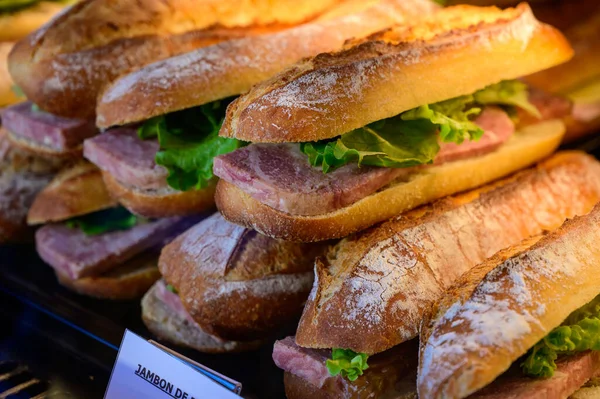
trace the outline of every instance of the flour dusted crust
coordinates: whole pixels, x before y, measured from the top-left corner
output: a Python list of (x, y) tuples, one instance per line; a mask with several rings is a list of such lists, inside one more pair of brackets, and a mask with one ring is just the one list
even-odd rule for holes
[(311, 242), (345, 237), (352, 233), (362, 230), (376, 223), (395, 217), (401, 213), (445, 196), (477, 187), (526, 167), (551, 154), (558, 147), (564, 132), (564, 126), (561, 121), (551, 120), (524, 128), (499, 149), (486, 155), (436, 166), (418, 171), (401, 181), (396, 181), (377, 192), (351, 205), (333, 212), (314, 216), (301, 216), (288, 214), (270, 207), (251, 197), (234, 185), (222, 180), (218, 182), (215, 198), (219, 210), (227, 220), (256, 230), (268, 236), (291, 241)]
[(507, 79), (514, 79), (566, 61), (572, 56), (572, 50), (562, 34), (555, 29), (536, 20), (527, 4), (522, 4), (517, 7), (504, 10), (463, 6), (446, 8), (413, 25), (401, 25), (352, 43), (347, 50), (336, 53), (323, 54), (301, 62), (271, 79), (261, 83), (229, 106), (226, 119), (220, 135), (253, 142), (294, 142), (313, 141), (335, 137), (375, 121), (393, 116), (415, 107), (471, 93), (486, 86)]
[(276, 33), (231, 40), (166, 59), (149, 65), (119, 79), (107, 88), (99, 101), (97, 111), (97, 123), (101, 128), (134, 122), (246, 92), (255, 84), (269, 78), (291, 64), (305, 57), (340, 49), (346, 39), (366, 36), (393, 24), (427, 15), (439, 7), (429, 0), (380, 0), (376, 1), (349, 1), (354, 7), (347, 7), (341, 15), (330, 16)]
[(139, 298), (160, 278), (160, 273), (157, 266), (157, 253), (148, 252), (134, 258), (115, 268), (109, 272), (96, 277), (86, 277), (79, 279), (72, 279), (65, 275), (55, 270), (59, 283), (69, 289), (83, 295), (104, 299), (117, 300), (129, 300)]
[(129, 186), (123, 184), (113, 177), (110, 173), (102, 172), (103, 179), (107, 189), (112, 197), (131, 212), (146, 217), (156, 218), (163, 217), (193, 215), (209, 211), (215, 208), (214, 196), (216, 181), (210, 183), (207, 187), (200, 189), (194, 189), (186, 191), (180, 191), (169, 188), (161, 190), (142, 190)]
[(542, 162), (533, 168), (470, 192), (447, 198), (400, 216), (379, 226), (343, 240), (331, 250), (325, 258), (317, 260), (316, 269), (317, 277), (296, 334), (296, 342), (303, 347), (326, 348), (336, 347), (349, 348), (357, 352), (378, 353), (417, 336), (421, 321), (429, 308), (461, 275), (503, 248), (517, 244), (523, 239), (556, 229), (568, 218), (589, 212), (600, 199), (600, 163), (586, 154), (577, 152), (561, 152)]
[(15, 81), (30, 99), (46, 111), (68, 117), (91, 118), (95, 112), (96, 98), (102, 87), (122, 74), (152, 62), (201, 47), (242, 36), (276, 30), (315, 18), (336, 5), (340, 0), (273, 1), (269, 0), (247, 0), (240, 2), (225, 2), (217, 0), (142, 0), (138, 1), (118, 0), (85, 0), (74, 5), (37, 31), (17, 43), (9, 58), (9, 68)]
[(100, 170), (94, 165), (88, 162), (82, 161), (67, 167), (57, 174), (54, 178), (36, 197), (27, 215), (27, 223), (31, 225), (62, 221), (73, 217), (87, 214), (112, 207), (117, 206), (117, 202), (111, 198), (103, 182)]
[(600, 238), (600, 206), (596, 206), (588, 215), (569, 220), (561, 228), (538, 240), (534, 239), (503, 251), (476, 267), (459, 279), (434, 308), (430, 319), (423, 322), (418, 383), (419, 396), (429, 398), (463, 398), (489, 384), (538, 341), (563, 322), (568, 315), (596, 297), (600, 289), (600, 275), (597, 270), (600, 253), (597, 243)]
[(324, 253), (328, 244), (301, 244), (279, 241), (224, 221), (218, 213), (179, 236), (162, 250), (159, 266), (164, 279), (178, 290), (182, 303), (196, 322), (207, 332), (225, 339), (244, 341), (263, 338), (272, 334), (287, 323), (297, 320), (312, 285), (313, 274), (312, 269), (314, 258)]
[(256, 349), (265, 342), (259, 341), (255, 341), (243, 342), (222, 340), (203, 331), (196, 326), (190, 325), (189, 321), (176, 314), (166, 305), (160, 300), (156, 292), (159, 288), (155, 285), (145, 294), (141, 302), (142, 312), (142, 318), (145, 324), (153, 334), (161, 339), (181, 346), (185, 346), (202, 352), (211, 353), (222, 353), (248, 351)]

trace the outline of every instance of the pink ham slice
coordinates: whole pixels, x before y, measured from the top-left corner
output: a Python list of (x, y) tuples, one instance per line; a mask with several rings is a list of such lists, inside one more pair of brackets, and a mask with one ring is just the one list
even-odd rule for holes
[[(359, 167), (355, 164), (348, 164), (324, 175), (320, 168), (309, 166), (306, 155), (301, 152), (298, 144), (254, 144), (218, 157), (214, 160), (214, 174), (235, 185), (257, 200), (278, 210), (292, 214), (309, 216), (331, 212), (352, 204), (373, 193), (396, 179), (400, 179), (414, 172), (413, 168), (396, 169), (364, 166)], [(484, 135), (478, 142), (467, 142), (460, 145), (444, 144), (435, 160), (436, 164), (454, 161), (484, 154), (493, 151), (510, 138), (514, 131), (514, 125), (506, 113), (496, 107), (487, 107), (475, 121), (486, 131)]]
[(98, 132), (93, 121), (65, 118), (41, 111), (33, 111), (31, 102), (23, 102), (7, 108), (3, 110), (2, 117), (2, 125), (11, 133), (19, 137), (30, 140), (42, 146), (48, 147), (54, 150), (63, 151), (74, 149), (80, 146), (85, 139), (96, 135)]
[(72, 279), (99, 275), (116, 267), (143, 251), (153, 247), (164, 245), (165, 237), (172, 237), (190, 226), (190, 221), (181, 217), (163, 219), (138, 225), (126, 230), (109, 232), (104, 234), (89, 236), (77, 228), (70, 228), (63, 224), (53, 224), (44, 226), (36, 232), (36, 246), (38, 253), (43, 260), (58, 271), (68, 276)]
[(353, 399), (387, 397), (385, 398), (404, 397), (399, 394), (416, 391), (417, 341), (413, 340), (382, 353), (370, 357), (368, 362), (369, 366), (362, 376), (353, 382), (339, 376), (334, 377), (330, 375), (326, 367), (326, 360), (330, 357), (331, 351), (303, 348), (297, 345), (293, 337), (288, 337), (275, 343), (272, 357), (276, 365), (283, 370), (303, 379), (307, 382), (327, 393), (333, 398)]
[(175, 314), (181, 318), (187, 320), (191, 325), (196, 326), (200, 329), (196, 322), (192, 319), (191, 315), (186, 311), (181, 301), (180, 297), (176, 294), (168, 290), (166, 284), (163, 280), (159, 280), (156, 284), (157, 289), (155, 291), (157, 298), (167, 305), (173, 312)]
[(116, 128), (108, 131), (91, 139), (86, 140), (84, 144), (84, 156), (102, 170), (110, 174), (121, 183), (140, 189), (159, 189), (167, 187), (166, 177), (168, 173), (165, 168), (156, 164), (154, 159), (159, 148), (158, 141), (152, 139), (144, 140), (139, 139), (136, 129), (126, 128)]
[(468, 397), (474, 399), (562, 399), (567, 398), (579, 389), (590, 379), (599, 375), (600, 371), (600, 352), (583, 352), (557, 361), (557, 369), (553, 377), (546, 379), (535, 379), (524, 376), (515, 368), (515, 376), (508, 373), (477, 393)]

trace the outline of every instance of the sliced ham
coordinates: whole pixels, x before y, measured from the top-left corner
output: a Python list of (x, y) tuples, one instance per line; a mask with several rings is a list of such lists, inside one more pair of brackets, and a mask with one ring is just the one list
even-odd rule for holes
[(288, 337), (275, 343), (273, 353), (273, 360), (278, 367), (303, 379), (308, 383), (326, 392), (333, 398), (340, 398), (351, 399), (384, 397), (389, 398), (397, 397), (401, 393), (405, 394), (407, 390), (405, 380), (407, 376), (412, 379), (413, 383), (409, 390), (416, 390), (416, 374), (413, 375), (417, 365), (417, 340), (410, 341), (385, 352), (370, 357), (368, 361), (369, 367), (354, 383), (340, 376), (332, 377), (326, 369), (326, 360), (330, 357), (331, 351), (303, 348), (297, 345), (293, 337)]
[[(298, 144), (286, 144), (254, 144), (215, 158), (214, 165), (214, 174), (235, 185), (257, 200), (278, 210), (292, 214), (309, 216), (328, 213), (352, 204), (373, 193), (395, 180), (405, 177), (413, 172), (415, 168), (385, 168), (364, 166), (360, 167), (352, 162), (326, 174), (320, 168), (310, 166), (306, 155), (301, 152)], [(485, 131), (483, 138), (476, 142), (466, 142), (460, 145), (444, 144), (435, 160), (436, 164), (458, 160), (484, 154), (493, 151), (510, 138), (514, 131), (514, 125), (506, 113), (495, 107), (487, 107), (476, 121)]]
[(590, 379), (600, 374), (600, 352), (585, 352), (557, 360), (557, 369), (553, 377), (546, 379), (536, 379), (527, 377), (521, 374), (519, 369), (515, 366), (513, 373), (509, 373), (499, 378), (482, 390), (468, 398), (477, 399), (564, 399), (569, 397)]
[(530, 88), (528, 99), (538, 110), (542, 118), (537, 118), (521, 109), (518, 110), (520, 125), (527, 125), (536, 123), (542, 120), (557, 119), (561, 119), (569, 115), (571, 112), (573, 104), (569, 99), (563, 96), (555, 94), (551, 94), (539, 89), (534, 88)]
[(109, 232), (104, 234), (88, 236), (81, 229), (68, 227), (64, 224), (52, 224), (44, 226), (36, 232), (36, 246), (38, 253), (43, 260), (61, 273), (72, 279), (76, 279), (89, 276), (97, 276), (114, 268), (145, 250), (155, 246), (164, 244), (164, 239), (186, 229), (191, 224), (187, 219), (177, 217), (163, 219), (137, 225), (127, 230)]
[(23, 102), (7, 108), (3, 110), (2, 119), (3, 126), (13, 134), (19, 137), (27, 139), (46, 147), (59, 151), (75, 149), (81, 145), (85, 139), (96, 135), (98, 132), (93, 121), (78, 119), (65, 118), (41, 111), (36, 111), (32, 109), (33, 104), (30, 102)]
[(168, 306), (174, 313), (183, 319), (187, 320), (191, 325), (196, 326), (200, 329), (200, 328), (190, 315), (185, 309), (181, 301), (180, 297), (176, 294), (168, 290), (166, 284), (163, 280), (159, 280), (156, 284), (157, 289), (156, 289), (155, 293), (158, 299)]
[(578, 103), (573, 106), (573, 110), (572, 115), (575, 120), (581, 122), (591, 122), (596, 119), (600, 118), (600, 102), (595, 103)]
[(84, 144), (84, 156), (102, 170), (110, 174), (121, 183), (140, 189), (159, 189), (167, 187), (167, 170), (155, 163), (155, 156), (160, 147), (156, 139), (143, 140), (139, 138), (135, 129), (127, 128), (116, 128), (108, 131), (91, 139), (86, 140)]

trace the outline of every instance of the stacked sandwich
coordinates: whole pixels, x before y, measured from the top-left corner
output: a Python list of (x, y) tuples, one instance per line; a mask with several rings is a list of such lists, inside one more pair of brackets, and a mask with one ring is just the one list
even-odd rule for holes
[[(137, 169), (125, 169), (142, 180), (150, 176), (150, 185), (166, 186), (166, 170), (154, 163), (158, 142), (138, 139), (136, 128), (128, 127), (100, 135), (95, 122), (97, 96), (118, 76), (152, 62), (191, 50), (239, 38), (261, 37), (273, 32), (288, 32), (311, 21), (334, 20), (341, 13), (352, 13), (355, 7), (337, 1), (295, 2), (296, 10), (290, 13), (290, 3), (252, 2), (240, 7), (234, 4), (215, 6), (194, 1), (146, 2), (93, 0), (78, 3), (38, 31), (19, 42), (9, 56), (9, 68), (15, 81), (30, 100), (4, 109), (2, 134), (18, 150), (49, 162), (56, 167), (34, 182), (23, 172), (2, 186), (2, 198), (7, 204), (2, 215), (2, 225), (9, 232), (2, 235), (14, 239), (12, 231), (23, 225), (25, 213), (30, 225), (48, 224), (37, 231), (36, 242), (39, 255), (54, 268), (61, 283), (81, 293), (105, 298), (122, 299), (140, 296), (158, 279), (157, 258), (161, 247), (196, 221), (201, 214), (214, 206), (206, 191), (196, 190), (202, 199), (186, 209), (163, 207), (161, 203), (150, 203), (151, 210), (135, 214), (123, 207), (106, 187), (100, 170), (83, 159), (83, 141), (98, 136), (100, 142), (120, 135), (133, 143), (133, 147), (117, 144), (110, 149), (130, 151), (125, 157), (147, 168), (136, 176)], [(393, 21), (396, 14), (386, 15), (380, 9), (369, 22), (348, 29), (347, 35), (367, 34)], [(206, 125), (192, 125), (193, 134), (213, 129), (219, 119), (205, 118)]]
[[(306, 59), (278, 75), (259, 84), (230, 104), (219, 135), (252, 143), (215, 159), (214, 172), (220, 179), (216, 191), (217, 206), (226, 219), (275, 238), (304, 242), (320, 241), (350, 235), (317, 259), (314, 285), (295, 336), (276, 342), (272, 358), (286, 373), (286, 391), (289, 398), (415, 397), (416, 393), (417, 353), (416, 337), (431, 305), (465, 273), (503, 262), (507, 269), (522, 259), (533, 263), (525, 249), (541, 234), (559, 228), (567, 218), (588, 213), (600, 199), (600, 163), (582, 153), (559, 153), (527, 170), (486, 185), (551, 155), (562, 140), (568, 106), (547, 106), (565, 100), (534, 92), (516, 79), (568, 61), (573, 52), (559, 31), (536, 20), (526, 4), (504, 10), (463, 6), (447, 8), (422, 21), (395, 27), (349, 43), (344, 50)], [(579, 300), (531, 336), (536, 320), (514, 316), (514, 312), (530, 312), (525, 294), (508, 306), (501, 298), (479, 295), (499, 309), (488, 315), (473, 303), (456, 319), (455, 306), (439, 305), (438, 318), (447, 310), (443, 326), (472, 336), (460, 341), (442, 331), (431, 346), (422, 350), (419, 384), (420, 397), (466, 397), (491, 381), (585, 301)], [(574, 355), (589, 367), (574, 380), (570, 377), (539, 381), (516, 375), (500, 397), (518, 397), (521, 392), (544, 394), (546, 382), (566, 398), (595, 374), (594, 355)], [(510, 362), (501, 351), (498, 365), (478, 358), (478, 339), (489, 354), (497, 341), (506, 342), (515, 337)], [(555, 268), (566, 262), (587, 263), (580, 257), (569, 259), (570, 243), (562, 251), (558, 247), (534, 252)], [(587, 332), (583, 345), (567, 343), (552, 350), (567, 354), (594, 348), (593, 327), (586, 326), (572, 333)], [(542, 361), (534, 348), (526, 369), (537, 370), (557, 359), (544, 347)], [(597, 311), (593, 303), (567, 321), (573, 325)], [(548, 316), (559, 305), (548, 299), (533, 310)], [(459, 303), (473, 293), (471, 285), (457, 285)], [(474, 190), (408, 211), (438, 198), (469, 189)], [(596, 259), (587, 240), (580, 254)], [(490, 283), (484, 289), (514, 292), (509, 288)], [(561, 330), (537, 345), (551, 346)], [(444, 356), (450, 356), (456, 367), (447, 370)], [(471, 322), (474, 326), (465, 333), (461, 325)], [(435, 354), (437, 346), (447, 345), (444, 353)], [(592, 225), (594, 216), (590, 217), (580, 224)], [(490, 324), (491, 335), (481, 335)], [(526, 336), (528, 346), (516, 340)], [(503, 331), (505, 320), (513, 324)], [(515, 277), (514, 285), (526, 278)]]

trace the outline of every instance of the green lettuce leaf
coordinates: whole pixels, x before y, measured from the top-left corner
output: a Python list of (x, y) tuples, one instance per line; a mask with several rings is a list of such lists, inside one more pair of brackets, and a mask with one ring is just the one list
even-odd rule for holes
[(525, 83), (515, 80), (504, 81), (487, 87), (479, 91), (474, 94), (474, 99), (476, 103), (484, 105), (490, 104), (497, 105), (501, 105), (520, 108), (537, 118), (542, 117), (539, 111), (530, 101), (529, 103), (527, 86)]
[(373, 166), (402, 168), (432, 163), (440, 148), (438, 142), (462, 144), (466, 139), (474, 141), (481, 138), (483, 130), (472, 120), (481, 113), (483, 105), (490, 104), (501, 105), (510, 108), (516, 105), (531, 112), (538, 111), (527, 99), (527, 88), (523, 83), (516, 81), (506, 81), (485, 88), (471, 95), (467, 95), (428, 105), (421, 106), (396, 116), (373, 123), (345, 134), (334, 140), (301, 144), (301, 149), (308, 157), (311, 166), (321, 167), (324, 173), (351, 162)]
[(368, 355), (364, 353), (357, 353), (351, 350), (347, 349), (334, 348), (332, 351), (332, 359), (328, 359), (326, 362), (326, 366), (331, 376), (341, 375), (343, 377), (347, 378), (351, 381), (355, 381), (368, 367), (367, 361), (368, 359)]
[(178, 294), (178, 291), (177, 290), (173, 285), (167, 284), (166, 287), (167, 290), (175, 294)]
[(122, 207), (115, 207), (70, 219), (65, 224), (70, 228), (80, 228), (87, 236), (92, 236), (119, 230), (126, 230), (134, 226), (143, 221), (143, 219), (131, 213), (126, 209)]
[(246, 144), (234, 139), (219, 137), (218, 133), (224, 118), (227, 105), (231, 100), (213, 102), (197, 107), (153, 118), (145, 122), (138, 130), (139, 137), (143, 139), (157, 137), (160, 147), (155, 159), (156, 163), (165, 167), (168, 171), (167, 183), (173, 188), (182, 191), (205, 188), (214, 177), (212, 170), (214, 157), (230, 152)]
[(576, 311), (572, 313), (562, 325), (554, 329), (531, 349), (521, 365), (524, 373), (533, 377), (546, 378), (553, 376), (557, 367), (555, 361), (560, 356), (589, 350), (600, 351), (600, 296), (593, 301)]

